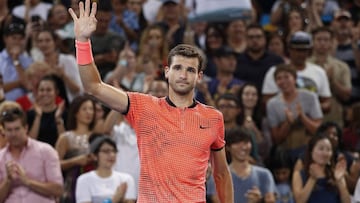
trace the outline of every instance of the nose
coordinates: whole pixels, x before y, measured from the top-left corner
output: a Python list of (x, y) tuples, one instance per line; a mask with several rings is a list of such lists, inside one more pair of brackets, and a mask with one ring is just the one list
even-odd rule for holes
[(180, 78), (182, 79), (186, 79), (187, 77), (187, 71), (184, 69), (185, 70), (181, 70), (180, 73)]

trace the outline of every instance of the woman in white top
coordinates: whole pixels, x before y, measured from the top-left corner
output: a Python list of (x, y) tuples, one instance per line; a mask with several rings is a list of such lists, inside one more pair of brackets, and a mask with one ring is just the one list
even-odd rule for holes
[(134, 180), (131, 175), (114, 171), (112, 168), (116, 160), (117, 147), (115, 142), (109, 137), (100, 135), (95, 137), (90, 144), (90, 149), (91, 155), (97, 162), (96, 170), (91, 171), (81, 175), (77, 180), (76, 189), (76, 203), (98, 203), (109, 202), (116, 203), (120, 202), (129, 203), (135, 203), (136, 199), (135, 190), (135, 185)]

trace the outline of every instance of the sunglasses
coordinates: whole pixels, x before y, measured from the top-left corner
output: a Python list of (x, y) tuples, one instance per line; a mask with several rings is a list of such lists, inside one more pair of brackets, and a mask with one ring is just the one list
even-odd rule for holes
[(5, 119), (11, 117), (15, 115), (17, 116), (21, 116), (23, 115), (23, 111), (21, 111), (21, 110), (17, 108), (12, 108), (14, 109), (9, 109), (2, 112), (1, 115), (2, 119)]

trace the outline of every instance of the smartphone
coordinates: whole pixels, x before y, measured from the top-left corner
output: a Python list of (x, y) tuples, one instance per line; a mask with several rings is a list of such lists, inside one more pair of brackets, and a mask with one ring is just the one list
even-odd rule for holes
[(34, 15), (32, 16), (31, 17), (31, 22), (39, 22), (41, 19), (42, 18), (38, 15)]
[(121, 59), (118, 61), (118, 65), (120, 65), (124, 67), (127, 67), (128, 63), (127, 60), (123, 59)]

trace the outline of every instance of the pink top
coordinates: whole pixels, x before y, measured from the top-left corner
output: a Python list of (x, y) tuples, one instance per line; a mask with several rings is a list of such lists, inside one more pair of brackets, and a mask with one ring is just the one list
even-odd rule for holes
[[(61, 171), (59, 158), (57, 152), (49, 145), (45, 143), (29, 138), (28, 137), (28, 141), (21, 154), (19, 159), (17, 160), (13, 158), (9, 150), (9, 143), (4, 148), (0, 150), (0, 182), (2, 182), (6, 176), (6, 170), (5, 165), (7, 162), (12, 160), (20, 165), (24, 169), (26, 174), (30, 179), (42, 182), (50, 182), (57, 183), (63, 185), (63, 180)], [(14, 182), (11, 190), (5, 202), (6, 203), (27, 203), (31, 202), (42, 203), (55, 203), (55, 198), (51, 198), (43, 196), (18, 183)]]

